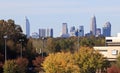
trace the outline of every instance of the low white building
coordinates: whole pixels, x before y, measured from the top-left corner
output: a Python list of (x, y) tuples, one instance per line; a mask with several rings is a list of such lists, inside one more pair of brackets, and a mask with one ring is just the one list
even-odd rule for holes
[(110, 61), (115, 61), (120, 52), (120, 33), (118, 33), (117, 37), (106, 37), (105, 39), (106, 43), (105, 41), (105, 46), (95, 46), (94, 49), (99, 51), (100, 53), (104, 55), (104, 57), (105, 57)]

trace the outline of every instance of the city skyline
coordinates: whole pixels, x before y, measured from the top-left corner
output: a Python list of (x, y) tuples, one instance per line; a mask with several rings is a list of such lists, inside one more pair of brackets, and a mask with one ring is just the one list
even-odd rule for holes
[(111, 0), (102, 0), (98, 1), (90, 0), (58, 0), (60, 1), (52, 0), (43, 0), (45, 1), (39, 0), (34, 1), (32, 0), (22, 0), (18, 1), (14, 0), (7, 1), (9, 0), (4, 0), (0, 2), (0, 8), (1, 10), (0, 15), (0, 19), (4, 19), (6, 20), (11, 19), (15, 20), (16, 24), (18, 24), (23, 27), (22, 28), (25, 34), (25, 21), (24, 17), (27, 16), (29, 19), (31, 25), (30, 30), (31, 28), (31, 34), (34, 32), (38, 32), (38, 29), (41, 28), (53, 28), (54, 32), (54, 37), (59, 37), (62, 30), (59, 28), (62, 28), (62, 26), (61, 24), (65, 22), (66, 23), (68, 23), (68, 28), (69, 30), (71, 26), (79, 27), (79, 25), (83, 25), (84, 27), (85, 33), (89, 32), (90, 28), (90, 21), (92, 16), (95, 15), (96, 17), (96, 21), (97, 27), (101, 27), (103, 26), (105, 22), (110, 21), (110, 22), (113, 26), (112, 25), (111, 35), (113, 36), (117, 35), (115, 34), (120, 32), (120, 31), (119, 27), (118, 27), (120, 23), (119, 18), (120, 20), (120, 1), (118, 0), (115, 1)]

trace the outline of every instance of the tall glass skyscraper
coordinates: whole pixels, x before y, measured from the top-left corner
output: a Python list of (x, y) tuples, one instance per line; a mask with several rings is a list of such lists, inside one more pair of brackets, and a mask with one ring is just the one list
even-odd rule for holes
[(90, 29), (90, 33), (95, 36), (96, 34), (96, 17), (94, 15), (91, 20)]
[(25, 17), (26, 21), (26, 33), (28, 39), (30, 36), (30, 25), (29, 21), (27, 17)]
[(111, 36), (111, 23), (110, 22), (106, 22), (103, 27), (103, 36), (107, 37), (110, 36)]

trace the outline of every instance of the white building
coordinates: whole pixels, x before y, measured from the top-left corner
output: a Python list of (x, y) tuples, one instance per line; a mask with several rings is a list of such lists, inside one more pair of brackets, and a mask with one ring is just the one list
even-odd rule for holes
[(106, 37), (105, 39), (106, 43), (105, 46), (95, 46), (94, 49), (99, 51), (100, 53), (104, 55), (104, 57), (105, 57), (110, 61), (115, 61), (120, 52), (120, 33), (118, 33), (117, 37)]

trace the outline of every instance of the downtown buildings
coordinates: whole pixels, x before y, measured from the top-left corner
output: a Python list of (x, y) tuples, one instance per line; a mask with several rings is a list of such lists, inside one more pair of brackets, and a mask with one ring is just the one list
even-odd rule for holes
[[(93, 36), (97, 36), (98, 37), (98, 36), (104, 36), (104, 37), (108, 37), (111, 36), (111, 23), (110, 22), (106, 22), (102, 28), (102, 31), (101, 31), (101, 28), (97, 28), (97, 24), (96, 24), (96, 17), (94, 16), (91, 18), (91, 24), (90, 24), (90, 33), (85, 34), (85, 36), (90, 36), (93, 35)], [(102, 33), (101, 33), (102, 32)]]
[[(89, 26), (90, 24), (90, 31), (87, 33), (86, 34), (84, 29), (87, 29), (85, 28), (83, 27), (85, 26), (81, 25), (80, 26), (76, 28), (77, 27), (73, 26), (70, 28), (70, 32), (68, 29), (68, 24), (66, 23), (62, 23), (62, 31), (60, 37), (67, 38), (67, 37), (76, 36), (82, 37), (85, 36), (94, 36), (99, 37), (97, 36), (102, 36), (106, 37), (111, 36), (111, 23), (110, 22), (106, 22), (102, 28), (102, 29), (97, 27), (96, 18), (94, 15), (91, 19)], [(43, 37), (53, 37), (53, 29), (52, 28), (48, 29), (50, 28), (44, 29), (45, 28), (42, 28), (38, 29), (38, 34), (36, 34), (37, 32), (32, 33), (33, 36), (36, 37), (40, 37), (38, 38)], [(26, 16), (26, 33), (27, 37), (30, 37), (30, 24), (28, 19), (27, 18)], [(89, 27), (87, 27), (88, 30)]]

